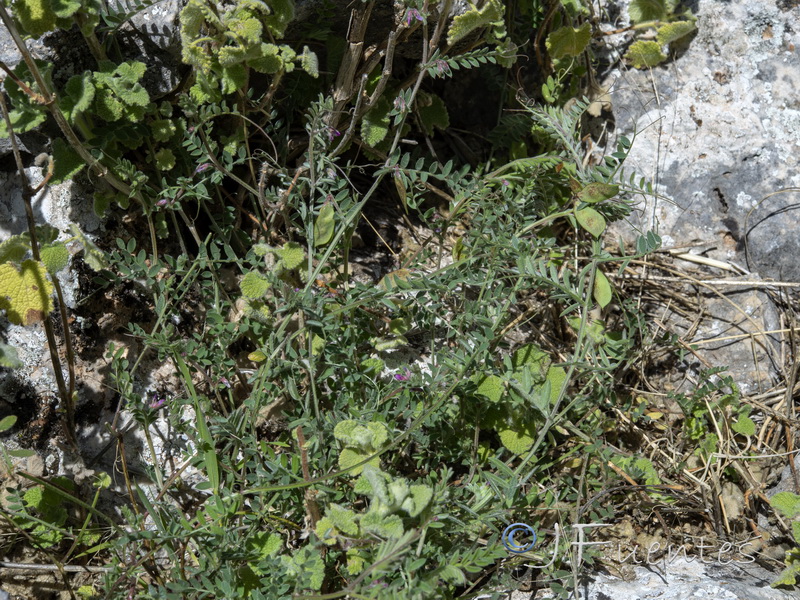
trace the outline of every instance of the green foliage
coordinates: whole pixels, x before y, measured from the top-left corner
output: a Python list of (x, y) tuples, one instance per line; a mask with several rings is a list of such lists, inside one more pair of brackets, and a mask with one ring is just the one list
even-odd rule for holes
[[(11, 106), (8, 113), (8, 117), (15, 133), (20, 134), (32, 130), (44, 122), (46, 115), (44, 108), (40, 103), (29, 96), (17, 83), (15, 79), (8, 77), (4, 80), (4, 87), (10, 101)], [(17, 78), (31, 88), (34, 93), (42, 94), (35, 83), (26, 63), (21, 62), (12, 70)], [(37, 66), (45, 79), (49, 81), (52, 71), (52, 65), (43, 61), (36, 61)], [(7, 138), (8, 134), (6, 119), (0, 119), (0, 137)]]
[(40, 262), (29, 259), (24, 261), (18, 266), (12, 263), (0, 264), (0, 309), (6, 310), (6, 316), (11, 323), (18, 325), (30, 325), (44, 319), (53, 309), (53, 304), (51, 296), (53, 289), (52, 284), (47, 277), (47, 268)]
[(335, 228), (335, 210), (332, 204), (326, 202), (320, 210), (314, 225), (314, 246), (323, 246), (329, 243), (333, 237)]
[(450, 122), (448, 112), (444, 102), (440, 97), (433, 94), (421, 94), (417, 106), (418, 114), (423, 131), (429, 136), (433, 136), (434, 128), (441, 130), (446, 130), (449, 126)]
[(546, 40), (546, 44), (549, 54), (555, 59), (559, 59), (567, 56), (576, 57), (583, 53), (587, 47), (591, 38), (591, 26), (588, 22), (583, 24), (578, 28), (574, 28), (570, 26), (564, 26), (549, 34)]
[(692, 19), (685, 21), (680, 21), (664, 24), (657, 29), (657, 41), (663, 45), (669, 44), (681, 39), (696, 30), (696, 24)]
[(667, 14), (667, 6), (665, 0), (632, 0), (628, 8), (629, 15), (633, 23), (641, 23), (647, 21), (654, 21), (663, 20)]
[[(503, 30), (503, 20), (505, 9), (502, 3), (498, 0), (488, 0), (479, 8), (472, 6), (463, 14), (454, 17), (448, 30), (447, 43), (452, 45), (464, 38), (474, 31), (481, 28), (491, 26), (501, 31)], [(503, 35), (496, 34), (499, 38)]]
[(633, 67), (641, 69), (654, 67), (664, 61), (668, 57), (661, 51), (661, 45), (657, 42), (652, 41), (638, 40), (631, 45), (626, 52), (625, 59), (630, 62)]
[(12, 9), (24, 32), (31, 36), (36, 37), (40, 36), (56, 28), (56, 15), (54, 11), (50, 0), (16, 0), (12, 5)]
[(53, 184), (58, 184), (73, 179), (82, 169), (85, 165), (78, 155), (72, 150), (62, 138), (56, 138), (52, 143), (54, 167), (53, 175), (50, 181)]
[(402, 478), (393, 478), (373, 465), (367, 465), (362, 475), (356, 482), (354, 489), (356, 493), (370, 497), (370, 505), (368, 510), (361, 514), (334, 504), (329, 506), (324, 517), (317, 523), (316, 530), (317, 535), (326, 545), (345, 544), (348, 539), (356, 539), (375, 535), (384, 538), (399, 538), (406, 532), (400, 513), (413, 519), (420, 516), (431, 504), (433, 497), (433, 489), (426, 485), (410, 485)]
[[(446, 44), (426, 48), (427, 61), (407, 80), (388, 64), (388, 42), (370, 55), (355, 56), (355, 72), (346, 71), (345, 44), (329, 38), (330, 7), (320, 6), (319, 38), (296, 33), (297, 48), (281, 41), (295, 8), (290, 0), (252, 0), (224, 3), (190, 0), (179, 17), (186, 79), (157, 102), (143, 89), (143, 64), (99, 59), (97, 70), (76, 74), (55, 92), (55, 105), (75, 134), (53, 143), (56, 177), (67, 181), (90, 155), (97, 213), (125, 211), (131, 234), (106, 255), (73, 226), (98, 285), (136, 297), (137, 316), (126, 332), (150, 356), (177, 369), (168, 393), (142, 396), (146, 376), (122, 346), (108, 344), (109, 383), (146, 437), (145, 475), (163, 492), (156, 498), (126, 479), (137, 512), (121, 506), (123, 526), (97, 547), (108, 565), (104, 598), (292, 598), (318, 591), (343, 597), (455, 598), (475, 573), (493, 574), (506, 555), (497, 535), (508, 522), (567, 504), (609, 482), (607, 437), (612, 435), (620, 373), (628, 375), (644, 325), (603, 273), (657, 248), (661, 240), (651, 231), (642, 236), (633, 255), (611, 256), (601, 240), (608, 224), (629, 214), (634, 195), (652, 192), (645, 181), (622, 169), (631, 144), (623, 139), (602, 165), (587, 164), (581, 133), (589, 100), (579, 98), (562, 107), (586, 71), (591, 25), (560, 21), (546, 43), (556, 68), (544, 84), (550, 105), (503, 113), (480, 169), (432, 152), (424, 137), (449, 129), (454, 107), (428, 88), (428, 79), (453, 78), (468, 68), (485, 84), (497, 86), (534, 30), (511, 39), (502, 3), (490, 0), (452, 20)], [(380, 262), (379, 283), (353, 277), (351, 264), (365, 208), (382, 211), (396, 193), (418, 246), (391, 250)], [(15, 508), (21, 528), (45, 524), (40, 536), (68, 542), (73, 524), (41, 509), (49, 503), (33, 494)], [(112, 34), (151, 0), (127, 0), (102, 9), (105, 55), (114, 57)], [(181, 463), (195, 475), (176, 478), (173, 458), (155, 453), (151, 427), (159, 416), (182, 446)], [(45, 116), (44, 107), (7, 81), (16, 123), (25, 128)], [(43, 264), (34, 265), (45, 281), (66, 264), (65, 246), (42, 236)], [(24, 236), (0, 244), (3, 266), (25, 264), (30, 246)], [(719, 408), (739, 435), (750, 435), (746, 412), (732, 402)], [(327, 63), (321, 73), (311, 40), (326, 40)], [(461, 53), (451, 48), (485, 31), (484, 41)], [(583, 7), (572, 1), (562, 5), (566, 18), (583, 18)], [(652, 480), (657, 466), (635, 463), (630, 471)], [(569, 575), (556, 563), (547, 574), (569, 586)], [(82, 6), (71, 18), (82, 19), (102, 11)], [(140, 566), (153, 560), (157, 548), (158, 577)], [(583, 465), (581, 476), (560, 465), (577, 460)], [(607, 323), (591, 317), (597, 304), (606, 309)], [(546, 335), (553, 321), (563, 321), (559, 337)], [(361, 92), (360, 68), (372, 65)], [(19, 67), (20, 77), (31, 86), (32, 75)]]
[(352, 469), (348, 472), (353, 476), (358, 475), (369, 465), (378, 468), (380, 464), (380, 457), (376, 456), (365, 464), (352, 468), (377, 452), (386, 444), (388, 437), (386, 426), (381, 423), (373, 422), (363, 425), (353, 420), (346, 420), (337, 424), (333, 432), (334, 437), (342, 443), (344, 447), (340, 453), (338, 462), (341, 469)]
[(147, 92), (139, 82), (146, 70), (146, 64), (139, 62), (126, 62), (116, 65), (110, 61), (104, 61), (99, 64), (100, 71), (94, 73), (93, 78), (95, 90), (93, 101), (93, 111), (101, 118), (107, 121), (112, 122), (124, 119), (131, 121), (143, 120), (145, 108), (149, 104), (150, 100)]
[(292, 0), (275, 0), (268, 2), (257, 0), (248, 0), (236, 3), (219, 13), (214, 5), (204, 0), (189, 0), (180, 15), (183, 62), (197, 68), (197, 80), (191, 91), (193, 98), (200, 103), (215, 101), (242, 88), (247, 80), (247, 69), (252, 69), (260, 73), (273, 74), (293, 71), (296, 62), (308, 73), (314, 77), (318, 76), (317, 59), (306, 46), (300, 58), (290, 46), (265, 42), (267, 35), (277, 38), (282, 37), (286, 27), (293, 17), (294, 7)]
[(642, 39), (636, 40), (627, 50), (624, 58), (633, 66), (640, 69), (651, 68), (665, 61), (669, 57), (663, 50), (673, 43), (683, 39), (696, 29), (695, 20), (689, 11), (682, 15), (674, 15), (676, 3), (659, 0), (633, 0), (628, 8), (630, 18), (640, 32), (655, 32), (656, 41)]
[[(796, 518), (800, 515), (800, 496), (790, 492), (779, 492), (770, 499), (770, 505), (784, 517), (790, 520), (794, 540), (796, 545), (800, 545), (800, 519)], [(772, 583), (772, 587), (797, 585), (800, 578), (800, 548), (787, 549), (784, 560), (785, 568)]]
[(713, 433), (709, 433), (709, 427), (713, 427), (712, 419), (721, 418), (728, 423), (732, 431), (741, 435), (749, 436), (755, 434), (755, 425), (749, 415), (752, 407), (742, 402), (738, 388), (730, 376), (719, 376), (724, 369), (715, 368), (701, 373), (701, 381), (707, 382), (688, 395), (676, 395), (675, 398), (685, 415), (684, 432), (688, 439), (699, 442), (698, 453), (713, 463), (715, 459), (710, 455), (718, 450), (719, 437)]
[(389, 114), (391, 109), (388, 99), (382, 97), (376, 103), (365, 115), (362, 121), (361, 128), (361, 136), (364, 142), (369, 146), (374, 147), (384, 140), (388, 134), (390, 126), (390, 118)]

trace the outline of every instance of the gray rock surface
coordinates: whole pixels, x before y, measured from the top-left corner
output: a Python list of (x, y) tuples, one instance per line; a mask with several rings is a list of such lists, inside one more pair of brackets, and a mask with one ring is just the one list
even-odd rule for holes
[(700, 3), (697, 18), (698, 33), (686, 53), (675, 61), (648, 71), (616, 69), (604, 82), (611, 87), (617, 133), (636, 138), (628, 165), (655, 182), (661, 198), (649, 198), (633, 223), (642, 228), (657, 223), (666, 246), (696, 242), (713, 247), (706, 255), (746, 265), (745, 244), (749, 244), (749, 270), (765, 277), (800, 282), (800, 264), (796, 260), (800, 247), (796, 229), (800, 179), (796, 158), (800, 145), (800, 102), (797, 95), (800, 79), (800, 8), (769, 0)]

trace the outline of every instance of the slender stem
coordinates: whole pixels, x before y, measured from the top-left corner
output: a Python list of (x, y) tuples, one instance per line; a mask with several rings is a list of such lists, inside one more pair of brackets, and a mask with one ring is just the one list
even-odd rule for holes
[[(74, 399), (72, 393), (67, 388), (62, 371), (60, 357), (53, 327), (48, 315), (44, 315), (43, 322), (54, 373), (61, 400), (65, 410), (65, 434), (70, 442), (77, 451), (77, 444), (74, 434)], [(32, 255), (35, 261), (41, 262), (38, 242), (36, 232), (36, 225), (31, 203), (32, 189), (26, 175), (20, 152), (10, 119), (4, 97), (0, 93), (0, 106), (7, 128), (12, 149), (22, 186), (22, 196), (24, 202)], [(65, 316), (66, 310), (63, 304), (63, 299), (54, 273), (51, 278), (59, 291), (58, 298), (65, 326), (67, 325)], [(69, 330), (65, 328), (64, 335), (65, 339), (69, 339)], [(70, 368), (71, 375), (70, 380), (74, 382), (74, 371)]]

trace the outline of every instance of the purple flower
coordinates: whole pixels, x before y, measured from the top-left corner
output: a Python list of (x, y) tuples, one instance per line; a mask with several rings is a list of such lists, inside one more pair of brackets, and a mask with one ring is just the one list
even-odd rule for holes
[(200, 165), (195, 169), (194, 174), (195, 175), (196, 175), (205, 171), (211, 167), (213, 165), (210, 163), (205, 163)]
[(170, 202), (169, 199), (165, 198), (161, 198), (163, 199), (158, 200), (156, 204), (159, 207), (165, 207)]
[(417, 19), (416, 20), (420, 22), (424, 22), (424, 19), (420, 12), (416, 9), (411, 8), (406, 12), (405, 21), (407, 26), (410, 26), (413, 20)]
[(435, 63), (436, 67), (437, 74), (441, 76), (442, 74), (447, 75), (448, 77), (452, 76), (452, 72), (448, 64), (445, 60), (441, 59), (437, 59)]
[(331, 127), (328, 127), (328, 137), (331, 142), (337, 137), (341, 135), (341, 132)]
[(226, 377), (222, 377), (219, 382), (220, 383), (224, 386), (229, 389), (231, 388), (231, 385), (229, 381)]
[(409, 369), (407, 368), (406, 367), (403, 373), (397, 373), (393, 376), (396, 381), (407, 381), (411, 378), (411, 373)]
[(398, 96), (394, 101), (394, 109), (400, 112), (405, 112), (406, 110), (406, 102), (403, 96)]
[(147, 407), (153, 410), (157, 410), (161, 408), (165, 404), (167, 399), (166, 396), (162, 396), (159, 392), (151, 392), (151, 400)]

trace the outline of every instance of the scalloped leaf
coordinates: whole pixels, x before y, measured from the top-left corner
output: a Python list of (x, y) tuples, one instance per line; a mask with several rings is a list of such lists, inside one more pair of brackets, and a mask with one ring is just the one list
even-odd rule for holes
[(534, 343), (524, 344), (512, 354), (511, 359), (512, 367), (516, 370), (520, 369), (525, 366), (531, 367), (533, 373), (538, 373), (543, 379), (551, 361), (550, 355)]
[(26, 0), (13, 2), (11, 5), (12, 12), (19, 22), (22, 28), (25, 32), (33, 37), (39, 37), (46, 33), (55, 29), (57, 16), (51, 7), (51, 2), (48, 0)]
[(301, 68), (315, 79), (319, 77), (319, 68), (317, 55), (308, 48), (308, 46), (304, 46), (300, 59)]
[(258, 299), (264, 297), (271, 286), (269, 280), (261, 274), (255, 271), (250, 271), (243, 276), (240, 286), (241, 291), (244, 296), (251, 299)]
[(694, 21), (678, 21), (663, 25), (657, 29), (657, 41), (663, 45), (669, 44), (682, 38), (696, 30), (696, 26)]
[(30, 241), (27, 233), (23, 234), (17, 235), (11, 237), (0, 244), (0, 263), (12, 262), (20, 262), (25, 256), (30, 249)]
[(403, 502), (401, 507), (411, 518), (418, 516), (430, 503), (433, 497), (433, 489), (425, 485), (413, 485), (409, 487), (409, 495)]
[(383, 515), (377, 512), (369, 512), (361, 518), (360, 523), (362, 530), (366, 533), (371, 533), (384, 538), (399, 538), (404, 532), (402, 520), (398, 515)]
[(168, 148), (161, 148), (154, 155), (157, 169), (164, 171), (169, 171), (175, 166), (176, 162), (175, 154)]
[(390, 126), (390, 120), (389, 113), (391, 110), (391, 106), (387, 98), (381, 97), (376, 101), (375, 105), (364, 115), (361, 126), (361, 136), (363, 141), (369, 146), (375, 147), (378, 144), (387, 136)]
[(800, 515), (800, 495), (789, 492), (779, 492), (770, 499), (771, 506), (780, 512), (784, 516), (790, 519), (792, 519)]
[(604, 273), (598, 269), (595, 274), (593, 289), (593, 298), (597, 301), (601, 308), (605, 308), (612, 300), (612, 291), (610, 283)]
[(591, 38), (591, 23), (585, 22), (578, 28), (574, 28), (568, 25), (560, 28), (548, 35), (546, 41), (546, 46), (551, 57), (557, 59), (567, 56), (576, 57), (580, 55), (587, 47)]
[(68, 120), (73, 124), (75, 118), (82, 113), (90, 109), (95, 96), (95, 88), (91, 71), (86, 71), (82, 74), (72, 76), (67, 83), (65, 87), (65, 97), (61, 99), (59, 104)]
[(284, 268), (291, 270), (298, 268), (305, 260), (305, 252), (300, 244), (293, 242), (288, 242), (278, 249), (273, 249), (273, 251), (280, 260)]
[(793, 586), (797, 584), (797, 581), (800, 576), (800, 549), (795, 548), (787, 551), (785, 555), (784, 561), (787, 566), (779, 575), (777, 579), (771, 583), (771, 587), (784, 586)]
[(384, 361), (379, 358), (375, 357), (371, 357), (366, 359), (361, 362), (361, 367), (364, 372), (365, 373), (371, 376), (375, 376), (380, 374), (385, 367)]
[(628, 8), (629, 16), (632, 22), (636, 24), (648, 21), (661, 20), (666, 17), (667, 10), (665, 0), (632, 0)]
[(10, 322), (17, 325), (28, 325), (43, 320), (53, 309), (53, 302), (51, 296), (54, 287), (47, 277), (47, 268), (41, 263), (30, 259), (23, 262), (19, 270), (12, 264), (8, 263), (0, 265), (0, 309), (5, 309)]
[(504, 447), (517, 456), (524, 454), (532, 447), (535, 440), (536, 432), (534, 422), (522, 423), (516, 422), (509, 426), (497, 431), (500, 440)]
[(659, 42), (640, 40), (633, 43), (628, 49), (624, 57), (634, 67), (640, 69), (650, 68), (655, 66), (666, 60), (667, 56), (662, 53)]
[[(344, 470), (349, 468), (356, 464), (361, 462), (373, 453), (365, 453), (352, 448), (344, 448), (339, 455), (338, 464), (340, 469)], [(348, 475), (355, 476), (361, 474), (365, 466), (372, 466), (376, 468), (380, 468), (380, 457), (378, 455), (366, 463), (350, 471)]]
[(177, 131), (177, 127), (172, 119), (158, 119), (150, 122), (150, 130), (154, 140), (161, 143), (167, 142)]
[[(250, 552), (262, 560), (276, 555), (283, 545), (283, 540), (280, 535), (272, 532), (261, 531), (247, 536), (245, 546)], [(261, 572), (256, 568), (252, 569), (259, 575), (266, 575), (266, 573)], [(251, 567), (255, 566), (251, 562)]]
[(317, 523), (316, 532), (319, 538), (330, 544), (330, 539), (342, 534), (352, 537), (357, 536), (359, 532), (358, 521), (358, 514), (337, 504), (333, 503), (327, 507), (325, 516)]
[(69, 251), (63, 243), (56, 243), (43, 246), (40, 250), (40, 258), (42, 262), (46, 267), (49, 273), (53, 275), (67, 266), (70, 255)]
[(54, 164), (53, 174), (50, 181), (51, 185), (59, 184), (72, 179), (81, 171), (85, 164), (78, 154), (61, 138), (55, 138), (52, 143), (52, 152)]
[(449, 28), (447, 42), (451, 46), (479, 28), (487, 26), (496, 22), (501, 22), (505, 16), (505, 12), (502, 3), (497, 0), (489, 0), (479, 9), (473, 6), (466, 13), (454, 17)]
[(417, 112), (423, 129), (428, 136), (433, 136), (435, 127), (443, 131), (448, 128), (450, 123), (448, 111), (443, 100), (438, 96), (434, 94), (426, 94), (418, 105)]
[(503, 380), (499, 376), (493, 375), (482, 376), (480, 375), (476, 375), (471, 378), (477, 385), (476, 393), (487, 398), (492, 402), (499, 402), (505, 389)]
[(756, 431), (756, 427), (754, 422), (747, 416), (740, 416), (731, 426), (732, 430), (737, 433), (743, 435), (747, 436), (751, 436), (755, 435)]

